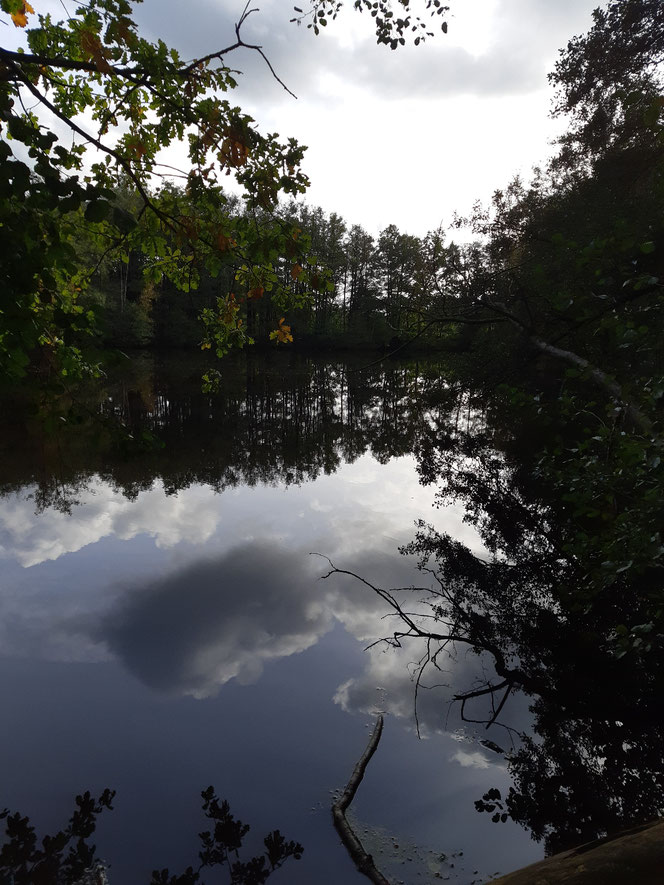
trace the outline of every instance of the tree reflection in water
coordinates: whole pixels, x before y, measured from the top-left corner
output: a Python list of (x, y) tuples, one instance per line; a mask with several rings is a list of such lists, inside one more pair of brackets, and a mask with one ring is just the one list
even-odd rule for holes
[[(459, 398), (451, 389), (442, 394), (451, 407), (441, 409), (417, 442), (421, 481), (437, 484), (439, 503), (459, 502), (465, 507), (466, 519), (479, 532), (486, 549), (478, 554), (458, 540), (420, 523), (415, 540), (401, 552), (417, 555), (429, 587), (392, 590), (377, 589), (397, 617), (398, 627), (382, 641), (396, 646), (411, 642), (423, 644), (416, 683), (416, 693), (445, 661), (465, 647), (490, 664), (491, 674), (451, 698), (465, 722), (483, 726), (497, 741), (483, 742), (495, 750), (512, 745), (505, 758), (514, 782), (505, 798), (494, 788), (475, 803), (478, 811), (489, 812), (496, 823), (510, 818), (528, 828), (550, 854), (658, 817), (664, 809), (664, 733), (660, 708), (664, 686), (661, 644), (648, 643), (647, 654), (622, 648), (616, 641), (625, 625), (648, 619), (650, 600), (646, 592), (650, 575), (607, 583), (599, 596), (589, 596), (587, 567), (567, 535), (575, 524), (552, 487), (541, 480), (525, 452), (519, 431), (507, 432), (494, 412), (466, 393)], [(529, 697), (533, 732), (525, 734), (510, 726), (509, 698), (519, 691)], [(413, 593), (425, 607), (424, 616), (414, 603)], [(526, 439), (531, 428), (519, 429)]]
[(303, 483), (334, 472), (341, 463), (353, 462), (369, 450), (380, 463), (412, 452), (428, 418), (427, 395), (440, 386), (440, 371), (413, 363), (382, 364), (359, 372), (363, 364), (332, 363), (295, 356), (279, 359), (247, 353), (227, 362), (219, 394), (201, 393), (201, 365), (190, 361), (159, 366), (151, 359), (134, 362), (120, 378), (92, 388), (84, 395), (60, 396), (49, 405), (28, 396), (4, 409), (9, 421), (0, 449), (0, 492), (7, 493), (33, 484), (37, 508), (72, 509), (92, 477), (100, 477), (131, 500), (160, 480), (168, 494), (201, 483), (218, 492), (241, 485)]
[[(550, 853), (657, 816), (664, 810), (663, 734), (660, 707), (664, 687), (661, 646), (654, 642), (647, 655), (615, 645), (622, 624), (648, 624), (650, 613), (642, 586), (653, 584), (653, 575), (614, 580), (593, 599), (583, 592), (588, 572), (569, 536), (578, 528), (560, 491), (541, 477), (534, 461), (533, 427), (509, 428), (499, 409), (445, 381), (440, 365), (386, 362), (368, 369), (292, 356), (286, 361), (252, 355), (239, 357), (230, 368), (218, 395), (200, 393), (200, 367), (192, 364), (155, 371), (152, 364), (81, 396), (56, 403), (68, 420), (54, 422), (45, 407), (28, 398), (12, 406), (10, 426), (2, 442), (0, 490), (5, 493), (32, 486), (37, 507), (71, 508), (92, 478), (100, 477), (131, 500), (159, 480), (169, 494), (199, 483), (218, 491), (242, 485), (304, 483), (370, 451), (380, 462), (415, 451), (423, 483), (436, 483), (441, 503), (459, 502), (486, 548), (479, 554), (457, 539), (422, 525), (406, 552), (419, 556), (427, 590), (418, 592), (427, 617), (410, 615), (412, 590), (378, 591), (402, 622), (387, 642), (422, 642), (419, 687), (430, 671), (461, 648), (470, 649), (493, 672), (452, 697), (465, 721), (487, 728), (485, 745), (499, 752), (503, 746), (514, 784), (505, 798), (492, 789), (475, 804), (499, 822), (507, 815), (532, 831)], [(532, 734), (510, 725), (510, 700), (517, 692), (528, 696), (533, 717)]]
[[(98, 816), (104, 811), (113, 809), (114, 791), (106, 789), (97, 799), (87, 792), (75, 798), (75, 810), (67, 825), (55, 834), (45, 836), (38, 845), (35, 829), (28, 818), (5, 810), (0, 815), (0, 819), (6, 819), (6, 840), (0, 851), (0, 882), (7, 885), (81, 885), (107, 882), (106, 865), (96, 858), (96, 846), (89, 842), (96, 830)], [(224, 880), (233, 885), (263, 885), (273, 873), (291, 858), (300, 860), (304, 849), (299, 843), (285, 840), (279, 830), (272, 831), (263, 840), (265, 852), (246, 861), (240, 860), (239, 853), (250, 827), (234, 817), (226, 800), (220, 801), (211, 785), (201, 793), (203, 813), (211, 828), (198, 834), (201, 845), (196, 866), (189, 866), (181, 875), (171, 875), (167, 868), (153, 871), (150, 885), (204, 885), (200, 871), (219, 867)]]

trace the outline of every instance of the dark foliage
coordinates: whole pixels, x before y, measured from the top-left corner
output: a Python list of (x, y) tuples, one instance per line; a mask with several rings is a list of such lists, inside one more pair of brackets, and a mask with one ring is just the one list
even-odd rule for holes
[[(97, 816), (105, 809), (112, 810), (113, 791), (106, 789), (98, 799), (92, 798), (89, 792), (76, 797), (76, 809), (67, 826), (53, 836), (44, 836), (39, 844), (34, 828), (27, 817), (2, 811), (0, 819), (6, 819), (4, 844), (0, 850), (0, 885), (79, 885), (88, 879), (94, 881), (95, 869), (103, 870), (103, 864), (96, 860), (96, 848), (88, 841), (95, 832)], [(250, 827), (233, 817), (227, 800), (220, 801), (211, 785), (202, 794), (204, 815), (212, 824), (212, 829), (200, 833), (201, 848), (198, 865), (189, 867), (180, 875), (171, 875), (168, 869), (154, 870), (149, 885), (204, 885), (201, 875), (202, 870), (220, 866), (222, 877), (231, 885), (264, 885), (271, 874), (291, 858), (300, 859), (304, 848), (297, 842), (287, 841), (277, 829), (264, 838), (265, 853), (245, 861), (240, 859), (239, 852)]]

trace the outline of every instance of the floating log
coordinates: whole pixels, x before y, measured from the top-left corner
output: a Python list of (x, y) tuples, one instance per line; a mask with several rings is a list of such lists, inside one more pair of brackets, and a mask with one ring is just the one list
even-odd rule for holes
[(332, 806), (332, 813), (335, 827), (358, 871), (367, 877), (376, 885), (391, 885), (385, 877), (375, 866), (372, 856), (368, 854), (347, 820), (345, 813), (351, 803), (362, 780), (367, 766), (377, 747), (382, 733), (383, 725), (383, 716), (379, 715), (376, 723), (364, 752), (357, 763), (345, 788), (339, 799)]

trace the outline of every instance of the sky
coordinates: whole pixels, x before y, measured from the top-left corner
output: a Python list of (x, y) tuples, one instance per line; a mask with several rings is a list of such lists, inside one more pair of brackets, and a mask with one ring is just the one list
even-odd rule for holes
[[(350, 224), (359, 223), (374, 235), (393, 222), (403, 231), (420, 236), (442, 224), (450, 224), (454, 211), (467, 212), (477, 198), (484, 200), (518, 173), (527, 177), (533, 165), (545, 161), (552, 151), (550, 143), (562, 124), (548, 117), (552, 91), (546, 80), (559, 51), (573, 35), (588, 31), (595, 0), (450, 0), (449, 30), (422, 45), (393, 50), (376, 44), (369, 16), (347, 9), (316, 38), (312, 31), (289, 22), (294, 4), (286, 0), (257, 0), (258, 11), (250, 16), (243, 31), (245, 41), (261, 43), (276, 72), (298, 98), (291, 98), (274, 79), (260, 58), (244, 50), (226, 56), (228, 64), (243, 71), (237, 97), (265, 131), (292, 136), (308, 146), (304, 167), (312, 182), (306, 201), (338, 213)], [(185, 17), (179, 0), (145, 0), (136, 15), (146, 32), (160, 37), (190, 58), (231, 43), (232, 25), (241, 12), (242, 0), (199, 0)]]
[[(354, 12), (348, 0), (339, 18), (315, 37), (312, 31), (292, 23), (293, 3), (288, 0), (257, 0), (242, 32), (244, 41), (261, 45), (278, 75), (297, 97), (290, 96), (274, 78), (258, 54), (244, 49), (226, 55), (226, 63), (241, 72), (240, 85), (231, 98), (255, 119), (261, 130), (291, 137), (308, 146), (303, 167), (312, 182), (305, 201), (341, 215), (349, 225), (358, 223), (373, 235), (393, 223), (403, 232), (419, 235), (451, 222), (454, 212), (467, 213), (477, 199), (485, 201), (516, 174), (527, 178), (534, 164), (543, 163), (553, 150), (550, 143), (563, 124), (548, 117), (552, 91), (546, 80), (560, 50), (572, 36), (589, 30), (594, 0), (449, 0), (448, 31), (417, 47), (408, 45), (396, 51), (376, 44), (370, 16)], [(141, 33), (149, 39), (161, 38), (188, 60), (222, 48), (234, 42), (234, 24), (243, 12), (244, 0), (199, 0), (185, 5), (179, 0), (145, 0), (134, 9)], [(60, 16), (77, 8), (74, 0), (37, 0), (34, 10)], [(21, 39), (21, 32), (5, 27), (2, 40), (11, 46)], [(182, 168), (185, 150), (163, 159)], [(413, 0), (413, 9), (424, 7), (424, 0)]]

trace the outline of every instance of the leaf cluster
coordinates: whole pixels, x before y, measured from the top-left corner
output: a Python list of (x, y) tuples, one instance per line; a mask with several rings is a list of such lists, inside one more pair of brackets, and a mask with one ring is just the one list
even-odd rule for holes
[(76, 808), (66, 827), (52, 836), (45, 836), (39, 844), (35, 830), (28, 817), (23, 817), (17, 812), (12, 814), (6, 809), (0, 813), (0, 820), (5, 820), (5, 840), (0, 851), (0, 884), (5, 885), (70, 885), (82, 879), (85, 873), (95, 865), (96, 846), (88, 844), (88, 839), (95, 833), (97, 816), (105, 810), (111, 810), (115, 792), (107, 789), (95, 800), (88, 791), (75, 797)]
[[(95, 833), (97, 816), (105, 810), (111, 810), (115, 792), (107, 789), (95, 800), (88, 791), (76, 797), (76, 808), (67, 826), (53, 836), (44, 836), (39, 845), (35, 831), (28, 818), (5, 810), (0, 813), (0, 820), (5, 820), (5, 840), (0, 851), (0, 885), (78, 885), (98, 870), (103, 871), (103, 864), (96, 860), (96, 848), (87, 841)], [(293, 841), (287, 841), (277, 829), (264, 838), (265, 852), (246, 861), (240, 859), (239, 852), (250, 827), (233, 817), (227, 800), (220, 801), (211, 786), (201, 793), (205, 817), (214, 824), (212, 829), (199, 834), (201, 848), (198, 868), (189, 867), (181, 875), (171, 875), (167, 869), (153, 871), (150, 885), (193, 885), (201, 881), (200, 870), (220, 867), (228, 877), (229, 885), (261, 885), (290, 858), (301, 859), (304, 847)]]
[[(3, 159), (0, 186), (0, 220), (7, 235), (1, 269), (7, 282), (1, 306), (0, 356), (4, 370), (19, 378), (30, 364), (57, 365), (72, 373), (75, 363), (84, 366), (80, 350), (71, 345), (72, 315), (80, 315), (79, 296), (89, 281), (72, 230), (85, 226), (104, 243), (105, 252), (125, 253), (132, 248), (152, 255), (154, 276), (168, 275), (181, 288), (195, 288), (198, 265), (216, 274), (221, 264), (233, 262), (254, 277), (254, 288), (269, 280), (279, 260), (289, 257), (290, 232), (271, 220), (280, 195), (301, 194), (309, 182), (300, 167), (305, 150), (292, 139), (282, 141), (277, 134), (262, 135), (252, 118), (224, 97), (237, 83), (224, 57), (244, 45), (240, 30), (251, 10), (247, 8), (235, 28), (235, 39), (226, 47), (205, 57), (187, 61), (161, 41), (150, 42), (139, 35), (127, 0), (91, 0), (62, 22), (41, 14), (26, 28), (26, 49), (15, 51), (0, 47), (0, 149)], [(184, 174), (186, 201), (153, 183), (167, 171), (160, 161), (159, 152), (184, 139), (188, 146), (189, 168)], [(230, 174), (242, 188), (248, 213), (260, 214), (260, 223), (236, 229), (227, 209), (220, 182)], [(135, 191), (141, 203), (137, 213), (127, 212), (115, 199), (121, 186)], [(67, 134), (60, 138), (44, 121), (46, 114), (63, 124)], [(2, 0), (2, 10), (16, 15), (14, 0)], [(91, 163), (89, 151), (94, 148), (99, 159)]]
[[(426, 0), (423, 4), (423, 14), (413, 13), (413, 7), (417, 4), (409, 0), (353, 0), (353, 9), (360, 12), (367, 12), (373, 19), (377, 43), (388, 46), (393, 50), (405, 45), (409, 35), (415, 46), (434, 36), (430, 23), (431, 19), (441, 19), (449, 10), (449, 6), (444, 4), (439, 0)], [(290, 21), (300, 24), (307, 19), (307, 27), (313, 30), (316, 35), (331, 21), (336, 19), (344, 4), (341, 0), (313, 0), (308, 11), (295, 5), (294, 10), (297, 15)], [(442, 33), (447, 33), (448, 22), (444, 19), (439, 26)]]
[(229, 885), (263, 885), (274, 871), (281, 867), (289, 858), (300, 859), (304, 848), (292, 840), (287, 842), (278, 829), (272, 832), (264, 838), (265, 853), (245, 861), (239, 860), (239, 851), (250, 827), (233, 817), (227, 800), (219, 801), (211, 785), (201, 793), (205, 816), (213, 825), (212, 829), (200, 833), (201, 849), (199, 853), (200, 864), (196, 870), (190, 866), (182, 875), (171, 876), (167, 869), (153, 871), (150, 885), (192, 885), (200, 881), (200, 870), (219, 866), (228, 874)]

